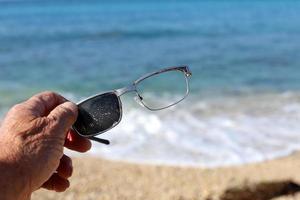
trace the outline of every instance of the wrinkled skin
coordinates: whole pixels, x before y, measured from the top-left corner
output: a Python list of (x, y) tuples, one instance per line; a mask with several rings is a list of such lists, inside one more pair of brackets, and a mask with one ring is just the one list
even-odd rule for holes
[(68, 101), (61, 96), (52, 92), (45, 92), (36, 95), (24, 102), (14, 106), (7, 114), (0, 127), (0, 200), (26, 200), (30, 199), (31, 193), (41, 187), (58, 192), (65, 191), (70, 185), (68, 179), (72, 174), (73, 168), (71, 159), (63, 153), (64, 147), (80, 152), (84, 152), (90, 149), (91, 145), (89, 140), (79, 136), (70, 130), (70, 128), (77, 118), (77, 106), (73, 103)]

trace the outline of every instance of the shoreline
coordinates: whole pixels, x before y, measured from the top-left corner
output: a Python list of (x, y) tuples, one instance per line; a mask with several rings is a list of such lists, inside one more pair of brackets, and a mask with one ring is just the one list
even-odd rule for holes
[(232, 200), (279, 199), (283, 200), (294, 199), (300, 199), (300, 175), (300, 151), (287, 157), (270, 160), (264, 162), (230, 167), (223, 167), (208, 169), (197, 167), (183, 167), (137, 164), (120, 161), (110, 161), (98, 158), (90, 157), (73, 158), (74, 172), (73, 176), (70, 180), (71, 184), (70, 188), (64, 193), (58, 194), (44, 190), (38, 191), (33, 194), (32, 200), (69, 199), (102, 199), (106, 200), (125, 199), (157, 199), (204, 200), (212, 200), (216, 199), (227, 200)]
[(158, 167), (177, 168), (199, 169), (210, 169), (210, 170), (226, 168), (236, 168), (243, 167), (248, 165), (252, 165), (259, 164), (271, 161), (284, 159), (288, 157), (298, 155), (299, 153), (299, 159), (300, 157), (300, 149), (289, 152), (278, 154), (262, 160), (257, 160), (241, 163), (232, 163), (219, 166), (220, 165), (211, 165), (213, 166), (203, 164), (203, 165), (199, 164), (183, 163), (174, 163), (154, 161), (155, 162), (149, 161), (144, 161), (132, 159), (110, 159), (93, 154), (95, 153), (90, 153), (88, 152), (84, 155), (80, 153), (74, 152), (70, 150), (66, 149), (66, 151), (68, 151), (64, 153), (73, 159), (83, 159), (85, 158), (108, 161), (108, 162), (121, 163), (128, 165), (137, 165)]

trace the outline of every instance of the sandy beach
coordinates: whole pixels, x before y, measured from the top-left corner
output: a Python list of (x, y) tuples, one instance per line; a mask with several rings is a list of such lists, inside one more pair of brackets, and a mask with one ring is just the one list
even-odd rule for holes
[(73, 164), (75, 169), (71, 182), (71, 187), (64, 193), (58, 194), (44, 190), (37, 191), (32, 197), (32, 200), (46, 200), (50, 199), (61, 200), (78, 200), (116, 200), (122, 199), (135, 200), (139, 199), (148, 200), (156, 200), (160, 199), (165, 200), (212, 200), (216, 199), (225, 200), (260, 200), (275, 199), (279, 200), (296, 199), (300, 199), (300, 185), (300, 153), (295, 153), (292, 155), (284, 158), (240, 166), (210, 169), (203, 169), (199, 168), (158, 166), (133, 164), (129, 163), (110, 161), (97, 158), (74, 158)]

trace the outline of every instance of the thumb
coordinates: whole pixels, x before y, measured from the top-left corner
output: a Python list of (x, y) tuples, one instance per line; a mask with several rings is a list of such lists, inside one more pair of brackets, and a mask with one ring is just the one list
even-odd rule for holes
[(65, 132), (73, 125), (77, 118), (78, 113), (78, 109), (76, 104), (73, 103), (68, 101), (61, 104), (56, 107), (49, 113), (48, 118), (50, 118), (52, 120), (56, 121), (55, 126), (54, 128), (57, 129), (62, 130)]

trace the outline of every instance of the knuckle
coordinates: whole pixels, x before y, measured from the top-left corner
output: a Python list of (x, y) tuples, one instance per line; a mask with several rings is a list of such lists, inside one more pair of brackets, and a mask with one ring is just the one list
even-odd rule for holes
[(58, 96), (59, 95), (54, 92), (50, 91), (44, 91), (46, 92), (42, 92), (39, 96), (38, 94), (39, 99), (48, 100), (46, 101), (53, 100), (57, 99)]
[(42, 93), (41, 94), (40, 96), (44, 99), (57, 102), (60, 103), (62, 103), (66, 101), (66, 99), (64, 97), (57, 93), (52, 91), (46, 91)]
[(52, 91), (45, 91), (40, 94), (43, 96), (57, 96), (58, 94)]
[(47, 100), (56, 99), (58, 96), (59, 95), (54, 92), (50, 91), (45, 91), (43, 92), (42, 92), (32, 97), (32, 99), (40, 101)]
[(10, 112), (16, 112), (20, 111), (23, 107), (23, 104), (21, 103), (17, 103), (19, 104), (15, 104), (10, 110)]
[(57, 127), (59, 125), (59, 121), (60, 121), (58, 117), (59, 116), (54, 115), (50, 117), (52, 118), (49, 119), (49, 127), (54, 128), (52, 127)]

